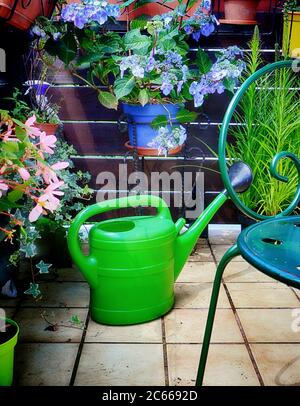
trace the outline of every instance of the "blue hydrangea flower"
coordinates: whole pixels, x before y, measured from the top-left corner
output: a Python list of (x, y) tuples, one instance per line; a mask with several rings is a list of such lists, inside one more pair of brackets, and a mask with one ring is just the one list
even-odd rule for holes
[(118, 17), (120, 14), (120, 7), (117, 5), (110, 5), (107, 1), (93, 0), (83, 0), (82, 3), (77, 4), (71, 4), (64, 7), (61, 13), (61, 19), (66, 22), (73, 22), (77, 28), (82, 29), (87, 24), (95, 22), (102, 25), (108, 20), (108, 17)]
[(200, 29), (196, 31), (194, 32), (193, 32), (192, 36), (194, 40), (198, 42), (200, 38), (201, 34), (201, 30)]
[(215, 27), (213, 23), (208, 23), (204, 24), (201, 28), (201, 34), (206, 37), (210, 36), (214, 31), (215, 29)]
[(184, 29), (187, 35), (188, 33), (188, 35), (192, 34), (193, 30), (193, 27), (190, 25), (186, 25), (185, 24)]

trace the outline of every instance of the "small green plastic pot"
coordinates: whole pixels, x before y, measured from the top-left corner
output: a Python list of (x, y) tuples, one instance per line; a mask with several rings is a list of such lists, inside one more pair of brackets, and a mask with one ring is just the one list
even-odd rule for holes
[(19, 332), (19, 328), (16, 322), (7, 318), (5, 320), (6, 323), (16, 326), (17, 330), (14, 336), (4, 343), (0, 345), (0, 386), (11, 386), (13, 382), (14, 357), (14, 349), (18, 339)]

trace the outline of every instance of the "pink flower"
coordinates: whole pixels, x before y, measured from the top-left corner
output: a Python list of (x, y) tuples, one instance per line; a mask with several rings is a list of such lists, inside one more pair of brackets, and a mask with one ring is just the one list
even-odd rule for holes
[(58, 182), (58, 178), (55, 172), (55, 170), (61, 170), (66, 168), (70, 165), (69, 164), (68, 162), (58, 162), (50, 166), (48, 166), (40, 162), (38, 162), (38, 169), (36, 173), (36, 176), (42, 176), (45, 182), (45, 183), (50, 184), (50, 182)]
[(19, 167), (18, 172), (23, 180), (25, 181), (29, 179), (30, 177), (30, 173), (24, 168), (20, 168)]
[(2, 191), (7, 191), (8, 189), (8, 185), (5, 184), (3, 180), (0, 179), (0, 198), (3, 194)]
[(19, 139), (13, 136), (12, 131), (13, 130), (8, 130), (10, 131), (6, 131), (2, 136), (2, 141), (5, 142), (11, 141), (18, 142), (19, 142)]
[(36, 117), (34, 114), (32, 117), (28, 118), (26, 122), (25, 121), (26, 131), (28, 136), (34, 138), (37, 136), (40, 136), (41, 132), (38, 128), (34, 127), (34, 125), (36, 122)]
[(54, 135), (48, 135), (44, 132), (41, 132), (39, 136), (40, 138), (40, 150), (46, 153), (53, 154), (54, 152), (52, 148), (54, 148), (56, 143), (57, 139)]
[(56, 196), (61, 196), (65, 194), (61, 191), (55, 190), (64, 185), (64, 181), (58, 181), (53, 183), (52, 183), (46, 188), (44, 192), (37, 200), (37, 204), (31, 211), (29, 215), (29, 221), (34, 222), (43, 214), (47, 214), (46, 208), (51, 212), (55, 211), (58, 207), (60, 202)]

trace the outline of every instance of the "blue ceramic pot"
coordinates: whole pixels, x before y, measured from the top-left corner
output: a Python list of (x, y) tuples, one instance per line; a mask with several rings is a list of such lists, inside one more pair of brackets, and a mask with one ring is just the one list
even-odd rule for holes
[[(155, 138), (157, 134), (157, 130), (153, 129), (150, 124), (156, 117), (160, 115), (164, 115), (171, 118), (173, 124), (178, 123), (176, 119), (176, 113), (180, 110), (180, 106), (176, 104), (147, 104), (144, 106), (139, 105), (127, 104), (123, 103), (122, 105), (123, 111), (128, 118), (128, 129), (130, 145), (139, 147), (150, 148), (149, 143)], [(134, 126), (134, 122), (136, 126), (136, 146), (134, 140)]]

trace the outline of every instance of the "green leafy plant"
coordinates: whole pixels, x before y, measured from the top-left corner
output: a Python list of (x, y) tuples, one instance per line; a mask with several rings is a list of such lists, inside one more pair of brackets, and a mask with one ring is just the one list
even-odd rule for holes
[(23, 122), (25, 122), (28, 117), (34, 115), (36, 118), (37, 123), (43, 123), (60, 124), (61, 122), (58, 116), (58, 114), (60, 107), (58, 104), (53, 103), (45, 96), (41, 96), (38, 98), (34, 98), (30, 105), (24, 98), (24, 96), (19, 88), (15, 88), (11, 97), (5, 98), (13, 103), (13, 106), (11, 110), (11, 114), (17, 119)]
[[(180, 108), (176, 116), (177, 125), (191, 122), (197, 120), (198, 114), (187, 110), (185, 104), (193, 101), (196, 108), (201, 108), (207, 98), (214, 93), (232, 92), (244, 67), (241, 50), (237, 47), (231, 47), (216, 54), (216, 59), (212, 60), (208, 54), (199, 47), (195, 59), (189, 52), (189, 39), (197, 43), (200, 37), (207, 37), (215, 31), (218, 21), (212, 12), (210, 0), (202, 0), (194, 13), (190, 13), (191, 7), (195, 4), (194, 0), (179, 0), (174, 9), (162, 15), (158, 15), (151, 18), (142, 17), (127, 23), (127, 31), (123, 34), (109, 29), (106, 22), (117, 17), (129, 6), (139, 7), (148, 1), (129, 0), (118, 5), (113, 5), (103, 1), (89, 0), (82, 0), (78, 3), (69, 5), (63, 8), (59, 16), (55, 19), (50, 20), (44, 17), (38, 18), (32, 32), (38, 37), (38, 48), (41, 54), (47, 54), (62, 61), (70, 72), (83, 83), (96, 91), (99, 101), (105, 108), (117, 109), (120, 103), (139, 105), (144, 106), (150, 104), (178, 104)], [(161, 130), (155, 141), (155, 148), (165, 150), (165, 146), (176, 145), (176, 139), (184, 140), (183, 130), (180, 137), (174, 137), (174, 131), (168, 131), (173, 123), (169, 114), (158, 116), (152, 124), (154, 129)]]
[[(280, 182), (272, 177), (269, 168), (272, 160), (276, 153), (283, 151), (289, 151), (300, 157), (300, 102), (298, 90), (300, 83), (299, 76), (290, 69), (281, 69), (263, 77), (259, 80), (252, 84), (240, 102), (237, 111), (234, 115), (233, 120), (241, 124), (231, 126), (229, 133), (233, 140), (228, 146), (227, 152), (231, 162), (237, 159), (242, 160), (250, 165), (253, 171), (254, 181), (252, 187), (240, 197), (245, 205), (261, 214), (274, 215), (285, 209), (293, 198), (298, 180), (296, 169), (288, 160), (281, 161), (279, 170), (281, 174), (288, 177), (289, 183)], [(256, 27), (250, 46), (251, 50), (246, 60), (247, 66), (244, 80), (257, 70), (261, 63), (259, 32)]]

